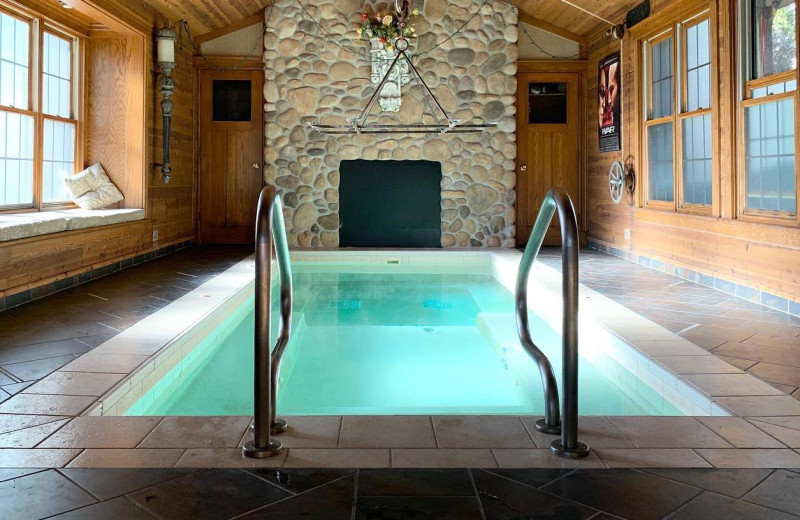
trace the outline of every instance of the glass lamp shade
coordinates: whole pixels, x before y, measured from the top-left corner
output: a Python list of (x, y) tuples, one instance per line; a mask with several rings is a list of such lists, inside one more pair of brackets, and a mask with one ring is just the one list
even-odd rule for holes
[(155, 38), (157, 45), (157, 61), (160, 63), (175, 63), (175, 48), (176, 34), (174, 30), (165, 26), (158, 30)]

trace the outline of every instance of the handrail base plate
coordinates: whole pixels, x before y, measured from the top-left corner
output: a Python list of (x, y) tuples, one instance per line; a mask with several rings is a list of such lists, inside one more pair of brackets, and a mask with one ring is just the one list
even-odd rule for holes
[(573, 459), (582, 459), (590, 455), (590, 449), (588, 445), (578, 440), (576, 448), (568, 449), (563, 446), (560, 438), (552, 442), (550, 448), (553, 455), (564, 458)]
[(283, 449), (281, 443), (275, 440), (271, 440), (267, 448), (257, 448), (254, 443), (254, 441), (248, 441), (242, 448), (243, 455), (250, 458), (255, 458), (262, 459), (276, 456), (282, 453)]
[[(270, 427), (270, 435), (276, 435), (284, 433), (288, 430), (288, 426), (286, 421), (278, 418)], [(249, 430), (252, 433), (254, 433), (255, 428), (254, 424), (251, 424)]]
[(561, 435), (561, 424), (553, 425), (549, 425), (546, 423), (546, 419), (540, 419), (536, 421), (535, 426), (536, 430), (543, 433), (553, 435)]

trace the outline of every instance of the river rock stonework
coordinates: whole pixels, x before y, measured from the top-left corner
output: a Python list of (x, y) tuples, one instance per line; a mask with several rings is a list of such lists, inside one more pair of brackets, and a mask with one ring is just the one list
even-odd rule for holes
[[(337, 247), (339, 243), (339, 162), (344, 159), (391, 160), (429, 160), (442, 162), (441, 205), (443, 247), (514, 247), (515, 205), (517, 15), (506, 3), (494, 2), (480, 7), (474, 0), (411, 0), (422, 15), (412, 20), (419, 37), (411, 40), (410, 54), (421, 74), (451, 117), (467, 122), (497, 121), (498, 127), (476, 134), (414, 135), (325, 135), (307, 128), (307, 123), (346, 124), (348, 118), (357, 118), (374, 90), (370, 83), (369, 41), (355, 41), (361, 12), (389, 11), (389, 3), (358, 0), (328, 0), (318, 1), (276, 0), (273, 9), (267, 9), (269, 30), (265, 36), (265, 181), (280, 188), (291, 247)], [(381, 122), (431, 123), (419, 88), (414, 81), (403, 87), (402, 107), (397, 114), (381, 114)], [(466, 21), (470, 20), (457, 36), (433, 49)]]

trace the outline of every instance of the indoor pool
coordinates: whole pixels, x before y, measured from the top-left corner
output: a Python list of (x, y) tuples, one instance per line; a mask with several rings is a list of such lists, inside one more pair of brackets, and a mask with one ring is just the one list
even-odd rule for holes
[[(512, 295), (489, 274), (467, 274), (451, 268), (409, 268), (398, 272), (386, 266), (295, 266), (293, 335), (281, 366), (277, 413), (289, 415), (414, 414), (543, 414), (544, 400), (538, 370), (516, 340)], [(252, 298), (227, 318), (212, 338), (197, 345), (202, 357), (189, 371), (182, 364), (175, 367), (126, 411), (127, 415), (253, 415), (253, 302)], [(580, 360), (580, 413), (586, 415), (683, 415), (680, 411), (661, 398), (623, 367), (607, 358), (594, 355)], [(560, 336), (542, 321), (533, 316), (533, 338), (550, 357), (560, 381)]]

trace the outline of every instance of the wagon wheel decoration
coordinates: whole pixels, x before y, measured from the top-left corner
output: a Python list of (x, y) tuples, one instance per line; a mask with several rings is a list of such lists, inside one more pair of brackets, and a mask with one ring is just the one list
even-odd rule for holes
[(609, 188), (611, 197), (614, 203), (620, 204), (624, 192), (627, 191), (632, 194), (635, 189), (635, 179), (632, 172), (626, 172), (625, 168), (620, 161), (615, 161), (611, 166), (609, 172)]

